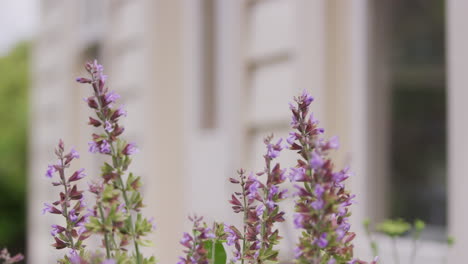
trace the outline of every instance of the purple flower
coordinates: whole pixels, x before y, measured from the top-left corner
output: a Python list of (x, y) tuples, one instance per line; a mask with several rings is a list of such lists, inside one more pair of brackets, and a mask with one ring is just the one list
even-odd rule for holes
[(89, 148), (89, 152), (94, 153), (98, 152), (99, 148), (99, 147), (95, 141), (90, 141), (92, 142), (88, 142)]
[(156, 225), (155, 219), (156, 218), (152, 217), (147, 221), (152, 224), (152, 230), (155, 230), (157, 227), (157, 223)]
[(76, 209), (72, 209), (71, 211), (70, 209), (69, 216), (69, 217), (72, 222), (76, 222), (78, 219), (78, 215), (75, 210)]
[(111, 147), (107, 140), (102, 140), (100, 143), (99, 148), (99, 152), (104, 154), (108, 154), (111, 153)]
[(93, 70), (96, 72), (100, 73), (103, 72), (104, 68), (103, 65), (99, 64), (96, 58), (93, 62), (92, 67), (93, 65)]
[(42, 209), (42, 213), (43, 215), (47, 212), (54, 214), (61, 214), (62, 212), (53, 206), (47, 203), (44, 203), (44, 208)]
[(115, 110), (111, 117), (111, 120), (114, 120), (120, 117), (121, 116), (127, 116), (127, 112), (126, 111), (123, 107), (125, 106), (121, 105), (117, 110)]
[(324, 201), (322, 199), (319, 199), (315, 200), (315, 201), (311, 203), (312, 208), (316, 210), (322, 210), (324, 207)]
[(299, 124), (297, 119), (296, 116), (293, 115), (292, 118), (292, 120), (290, 124), (292, 127), (297, 127), (298, 125)]
[(328, 240), (326, 239), (327, 235), (327, 233), (322, 233), (320, 237), (315, 241), (320, 248), (325, 248), (328, 244)]
[(256, 213), (257, 217), (260, 217), (258, 218), (262, 217), (263, 213), (264, 213), (265, 207), (264, 208), (263, 204), (259, 204), (261, 205), (258, 205), (256, 209)]
[(315, 187), (314, 194), (317, 196), (315, 197), (321, 198), (325, 190), (323, 186), (319, 184), (318, 183)]
[(73, 148), (72, 148), (69, 155), (70, 155), (70, 157), (75, 159), (79, 159), (80, 157), (79, 153)]
[(295, 132), (290, 132), (288, 137), (287, 140), (286, 140), (289, 145), (293, 145), (294, 141), (297, 140), (297, 136)]
[(137, 148), (135, 143), (128, 143), (125, 147), (122, 152), (125, 155), (132, 155), (138, 153), (138, 148)]
[(51, 234), (54, 238), (58, 233), (60, 233), (66, 230), (64, 227), (57, 225), (53, 224), (55, 225), (51, 225), (52, 231), (51, 229)]
[(212, 239), (216, 237), (212, 230), (210, 229), (212, 228), (205, 228), (200, 236), (201, 239)]
[(306, 180), (306, 172), (304, 168), (303, 167), (295, 168), (294, 167), (290, 169), (289, 177), (290, 181), (295, 182), (302, 182)]
[(182, 239), (180, 241), (181, 244), (187, 247), (191, 247), (188, 244), (189, 242), (193, 240), (193, 238), (186, 232), (184, 232), (183, 235)]
[(279, 187), (276, 185), (272, 185), (272, 187), (271, 185), (269, 189), (269, 193), (268, 195), (270, 199), (279, 192)]
[(346, 168), (338, 172), (334, 172), (332, 175), (332, 179), (335, 183), (335, 187), (336, 186), (342, 189), (343, 185), (341, 182), (345, 181), (345, 180), (350, 177), (350, 173), (348, 173), (348, 168)]
[(283, 148), (282, 144), (281, 146), (282, 139), (279, 139), (277, 143), (275, 144), (268, 143), (267, 146), (267, 155), (270, 159), (274, 159), (278, 157), (280, 153)]
[(113, 130), (114, 129), (112, 124), (108, 121), (105, 121), (104, 127), (105, 131), (108, 131), (106, 132), (111, 133)]
[(302, 101), (305, 105), (306, 107), (309, 106), (314, 99), (306, 90), (304, 90), (301, 96)]
[(119, 95), (113, 91), (110, 92), (106, 94), (105, 93), (104, 100), (106, 104), (110, 104), (110, 103), (114, 102), (120, 98), (120, 95)]
[(331, 138), (330, 139), (328, 142), (327, 147), (331, 149), (338, 149), (339, 147), (339, 141), (337, 136), (335, 136)]
[(53, 176), (53, 175), (56, 171), (56, 169), (54, 165), (48, 165), (48, 168), (45, 175), (47, 176), (45, 177), (52, 178)]
[(302, 254), (303, 253), (301, 248), (300, 247), (296, 247), (293, 249), (294, 255), (296, 259), (300, 257)]
[(88, 231), (84, 224), (83, 225), (82, 224), (78, 230), (78, 235), (80, 236), (84, 233)]
[(76, 181), (81, 179), (85, 177), (87, 175), (84, 172), (84, 168), (82, 168), (77, 171), (76, 170), (68, 180), (70, 182)]
[(314, 169), (317, 170), (321, 168), (323, 166), (324, 162), (323, 158), (315, 151), (314, 150), (311, 154), (310, 166)]
[(340, 240), (344, 237), (349, 230), (350, 228), (350, 224), (346, 222), (343, 222), (336, 230), (337, 238)]
[(251, 199), (255, 199), (256, 195), (257, 196), (259, 188), (260, 188), (260, 184), (257, 180), (253, 180), (255, 181), (250, 185), (248, 189), (249, 191), (248, 198)]
[(68, 257), (71, 263), (74, 264), (81, 264), (82, 262), (82, 261), (81, 257), (77, 254), (70, 254), (70, 256)]
[(304, 223), (303, 225), (304, 219), (304, 218), (303, 214), (299, 213), (295, 213), (293, 217), (294, 219), (294, 223), (295, 227), (299, 229), (300, 228), (304, 228)]
[(235, 244), (238, 239), (237, 235), (229, 226), (225, 225), (224, 227), (224, 231), (228, 234), (227, 239), (227, 245), (231, 246)]
[(127, 214), (127, 210), (125, 209), (125, 205), (126, 204), (122, 203), (118, 206), (117, 211), (119, 211), (125, 214), (126, 212)]

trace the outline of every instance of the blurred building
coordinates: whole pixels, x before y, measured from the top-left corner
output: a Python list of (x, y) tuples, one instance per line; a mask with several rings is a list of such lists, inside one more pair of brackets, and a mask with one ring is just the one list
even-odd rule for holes
[[(447, 247), (441, 241), (447, 233), (455, 235), (457, 243), (450, 253), (450, 263), (460, 263), (468, 254), (463, 248), (468, 245), (466, 175), (468, 163), (465, 159), (468, 147), (467, 88), (468, 51), (467, 15), (468, 2), (454, 0), (442, 1), (239, 0), (142, 0), (72, 1), (42, 0), (40, 30), (34, 49), (30, 153), (28, 260), (36, 264), (53, 262), (49, 225), (57, 220), (50, 216), (39, 216), (43, 202), (51, 200), (57, 195), (42, 174), (53, 159), (53, 150), (60, 137), (83, 154), (77, 166), (86, 167), (89, 177), (97, 177), (101, 160), (86, 152), (92, 129), (85, 126), (90, 112), (81, 99), (90, 91), (74, 82), (75, 77), (84, 74), (83, 63), (97, 57), (104, 65), (109, 76), (109, 87), (121, 94), (129, 114), (125, 120), (126, 135), (140, 146), (141, 152), (134, 158), (134, 172), (143, 176), (147, 215), (155, 216), (158, 226), (154, 239), (156, 248), (146, 250), (155, 254), (162, 264), (175, 262), (182, 249), (178, 242), (184, 229), (188, 228), (186, 217), (190, 212), (205, 215), (208, 220), (239, 221), (226, 202), (233, 189), (227, 181), (241, 167), (253, 170), (262, 170), (263, 137), (273, 132), (277, 136), (287, 136), (290, 119), (288, 102), (305, 88), (316, 98), (312, 108), (328, 135), (339, 135), (342, 147), (335, 157), (339, 166), (350, 164), (355, 175), (348, 185), (359, 198), (353, 209), (354, 230), (362, 234), (361, 223), (367, 216), (376, 221), (389, 217), (424, 218), (429, 224), (427, 239), (421, 247), (419, 263), (442, 263)], [(296, 241), (291, 226), (285, 225), (284, 257), (289, 255)], [(367, 240), (361, 234), (356, 251), (367, 258)], [(409, 255), (410, 241), (402, 238), (399, 244), (403, 256)], [(283, 159), (286, 166), (293, 165), (294, 155), (286, 153)], [(384, 258), (390, 254), (382, 248)]]

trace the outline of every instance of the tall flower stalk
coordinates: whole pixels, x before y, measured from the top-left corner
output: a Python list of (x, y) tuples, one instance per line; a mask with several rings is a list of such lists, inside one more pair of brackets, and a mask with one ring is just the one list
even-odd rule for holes
[[(285, 181), (285, 170), (281, 169), (279, 163), (273, 163), (273, 160), (277, 158), (283, 147), (281, 138), (277, 143), (272, 143), (273, 136), (268, 136), (264, 141), (267, 150), (264, 156), (265, 164), (264, 170), (256, 174), (246, 175), (244, 170), (238, 171), (239, 179), (230, 178), (231, 183), (237, 184), (241, 187), (241, 192), (237, 192), (232, 195), (230, 202), (235, 213), (243, 212), (243, 221), (242, 232), (233, 226), (225, 226), (225, 231), (228, 235), (227, 244), (231, 246), (235, 246), (234, 252), (234, 257), (230, 262), (236, 262), (239, 260), (243, 263), (257, 263), (259, 264), (273, 261), (277, 261), (278, 251), (273, 247), (280, 241), (279, 230), (275, 228), (275, 223), (284, 221), (284, 212), (279, 210), (278, 202), (285, 198), (286, 190), (281, 190), (279, 186)], [(262, 182), (260, 177), (266, 174), (266, 179)], [(242, 247), (239, 245), (242, 240)]]
[(64, 142), (60, 140), (56, 149), (55, 154), (58, 160), (56, 164), (49, 165), (46, 173), (46, 177), (57, 180), (51, 183), (54, 186), (59, 186), (63, 188), (59, 195), (59, 199), (51, 204), (45, 203), (43, 214), (48, 213), (62, 215), (66, 223), (64, 226), (55, 224), (51, 227), (51, 234), (56, 242), (53, 245), (56, 249), (70, 248), (70, 254), (65, 258), (67, 259), (71, 256), (78, 255), (84, 247), (81, 243), (90, 235), (84, 226), (88, 219), (89, 214), (85, 213), (86, 206), (83, 200), (83, 192), (78, 189), (76, 182), (86, 176), (83, 169), (77, 170), (72, 175), (66, 176), (66, 169), (69, 168), (73, 160), (79, 158), (78, 152), (73, 149), (69, 152), (65, 154)]
[(289, 104), (293, 115), (291, 125), (294, 130), (287, 139), (291, 150), (297, 151), (300, 156), (296, 166), (291, 169), (290, 176), (291, 181), (295, 182), (297, 190), (295, 201), (294, 225), (303, 231), (296, 249), (296, 263), (319, 264), (325, 263), (329, 264), (362, 263), (367, 263), (354, 258), (352, 242), (356, 234), (349, 231), (350, 227), (348, 219), (351, 214), (349, 207), (353, 202), (354, 196), (347, 191), (343, 183), (350, 175), (347, 168), (339, 171), (335, 170), (332, 160), (328, 156), (330, 151), (338, 148), (339, 144), (336, 137), (326, 140), (322, 136), (324, 130), (318, 126), (318, 122), (309, 111), (309, 107), (314, 99), (305, 91), (303, 94), (295, 98), (295, 104)]
[[(180, 257), (178, 264), (210, 264), (209, 259), (214, 260), (215, 258), (214, 256), (210, 255), (208, 250), (206, 247), (206, 242), (210, 241), (216, 237), (212, 229), (208, 228), (203, 221), (202, 223), (203, 217), (197, 217), (196, 215), (188, 219), (193, 222), (192, 234), (184, 233), (182, 238), (179, 242), (186, 248), (183, 253), (187, 253), (185, 257)], [(212, 243), (212, 253), (214, 254), (215, 251)]]
[[(92, 85), (93, 94), (84, 100), (95, 113), (95, 117), (89, 117), (89, 125), (102, 129), (101, 133), (92, 135), (92, 140), (89, 144), (89, 152), (98, 153), (110, 157), (111, 163), (106, 162), (102, 168), (102, 195), (97, 194), (96, 213), (88, 225), (89, 229), (95, 232), (102, 233), (104, 237), (103, 243), (106, 248), (107, 257), (118, 257), (127, 244), (133, 242), (135, 263), (142, 264), (144, 260), (140, 252), (140, 245), (150, 245), (150, 241), (142, 239), (152, 230), (153, 223), (141, 215), (140, 210), (143, 206), (142, 197), (139, 191), (140, 184), (140, 177), (136, 177), (128, 171), (131, 160), (130, 156), (138, 152), (135, 143), (129, 143), (121, 138), (125, 128), (119, 124), (119, 120), (122, 116), (126, 116), (126, 111), (121, 107), (113, 107), (120, 96), (106, 87), (107, 76), (103, 74), (103, 66), (95, 62), (84, 65), (89, 74), (90, 78), (77, 78), (78, 82)], [(148, 261), (155, 261), (151, 257)]]

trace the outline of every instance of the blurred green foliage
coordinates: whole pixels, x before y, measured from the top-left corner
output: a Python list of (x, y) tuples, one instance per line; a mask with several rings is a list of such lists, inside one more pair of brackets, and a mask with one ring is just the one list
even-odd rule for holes
[(30, 47), (28, 43), (21, 43), (14, 48), (8, 55), (0, 58), (0, 216), (0, 246), (6, 246), (10, 248), (12, 252), (24, 251), (25, 243), (25, 236), (26, 204), (25, 200), (26, 190), (27, 156), (28, 99), (28, 89), (30, 82), (29, 73)]
[(389, 219), (377, 225), (377, 231), (381, 232), (391, 237), (401, 236), (408, 232), (411, 228), (411, 224), (401, 219), (393, 220)]

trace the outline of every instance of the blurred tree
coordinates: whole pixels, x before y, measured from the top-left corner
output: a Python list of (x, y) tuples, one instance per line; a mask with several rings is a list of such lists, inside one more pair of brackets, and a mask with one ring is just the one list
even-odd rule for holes
[(0, 58), (0, 247), (5, 246), (9, 247), (11, 252), (25, 251), (25, 207), (27, 155), (28, 94), (28, 89), (30, 81), (29, 74), (29, 70), (30, 48), (28, 43), (21, 43), (14, 48), (8, 55)]

